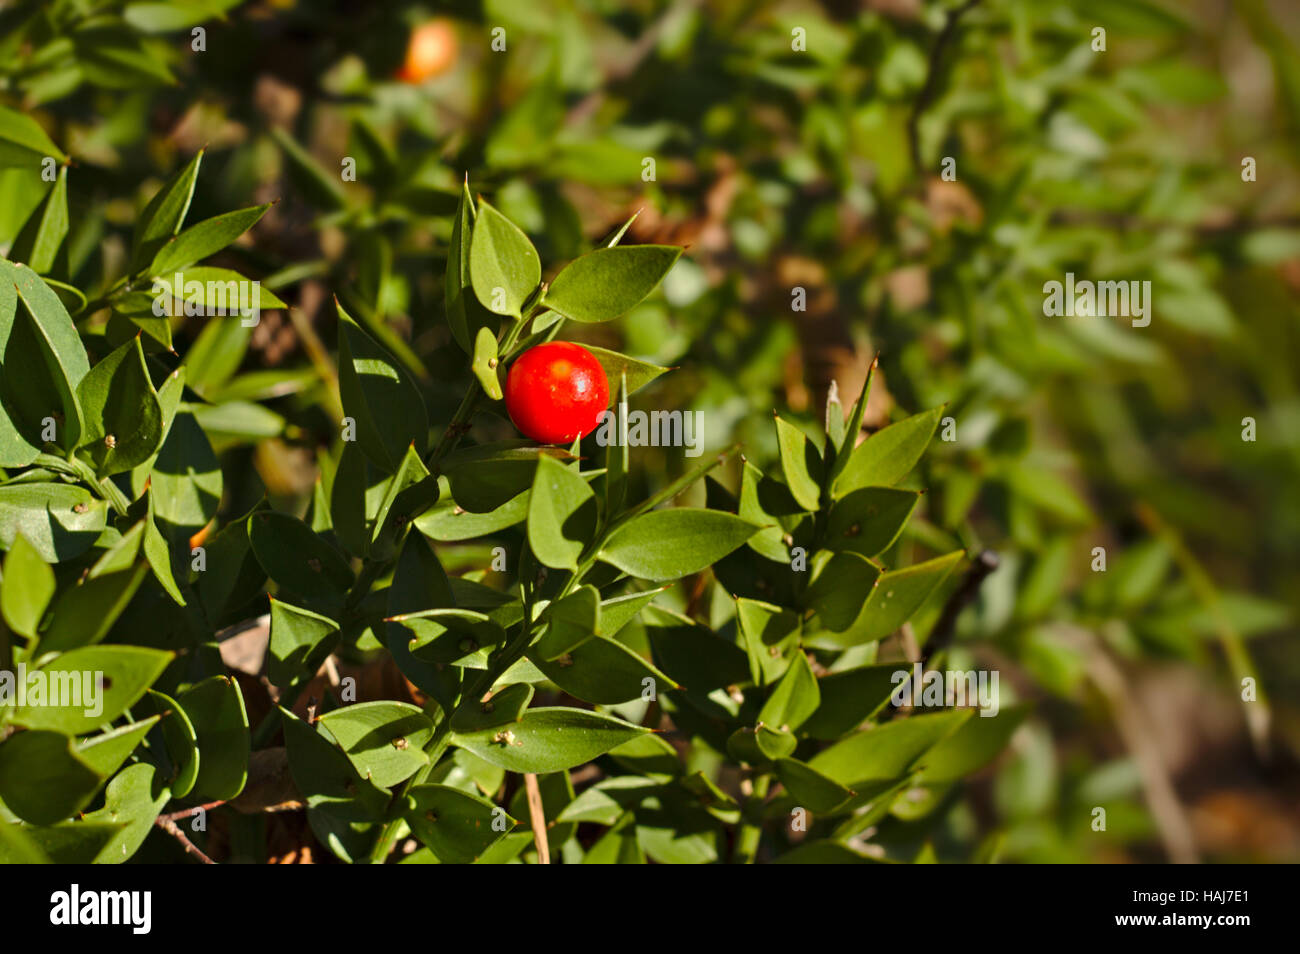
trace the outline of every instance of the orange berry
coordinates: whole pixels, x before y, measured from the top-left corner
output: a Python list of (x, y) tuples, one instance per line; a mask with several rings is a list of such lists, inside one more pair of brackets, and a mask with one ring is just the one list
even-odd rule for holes
[(454, 26), (449, 19), (436, 19), (427, 22), (416, 28), (411, 35), (404, 64), (398, 73), (398, 78), (405, 82), (415, 84), (447, 72), (455, 62), (458, 45)]

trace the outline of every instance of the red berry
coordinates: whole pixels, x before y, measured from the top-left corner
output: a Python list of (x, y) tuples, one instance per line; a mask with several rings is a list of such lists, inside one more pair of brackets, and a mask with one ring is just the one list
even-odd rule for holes
[(594, 355), (584, 347), (570, 342), (551, 342), (531, 348), (516, 359), (508, 374), (505, 389), (506, 408), (516, 427), (529, 438), (548, 444), (567, 444), (597, 428), (601, 413), (609, 407), (609, 385), (602, 366)]

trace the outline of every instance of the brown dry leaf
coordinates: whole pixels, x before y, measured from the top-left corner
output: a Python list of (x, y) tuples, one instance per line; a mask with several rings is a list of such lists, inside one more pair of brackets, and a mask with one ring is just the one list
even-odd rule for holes
[(252, 626), (225, 639), (218, 634), (220, 656), (224, 664), (230, 669), (256, 677), (261, 672), (269, 643), (270, 631), (269, 627), (270, 619), (268, 614), (257, 619)]
[(982, 222), (983, 214), (982, 206), (971, 191), (963, 183), (956, 181), (946, 181), (938, 177), (931, 177), (927, 182), (925, 203), (936, 231), (946, 234), (958, 221), (971, 226), (977, 226)]
[(884, 282), (886, 290), (896, 311), (902, 313), (914, 310), (927, 304), (930, 299), (929, 271), (924, 265), (916, 264), (898, 268), (885, 275)]

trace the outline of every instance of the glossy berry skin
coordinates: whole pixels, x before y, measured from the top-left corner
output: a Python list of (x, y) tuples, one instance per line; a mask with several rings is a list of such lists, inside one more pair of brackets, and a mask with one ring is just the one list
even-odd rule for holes
[(609, 405), (609, 386), (604, 370), (595, 356), (584, 347), (570, 342), (551, 342), (531, 348), (516, 359), (507, 376), (504, 396), (508, 414), (518, 430), (531, 439), (548, 444), (566, 444), (596, 429), (601, 414)]

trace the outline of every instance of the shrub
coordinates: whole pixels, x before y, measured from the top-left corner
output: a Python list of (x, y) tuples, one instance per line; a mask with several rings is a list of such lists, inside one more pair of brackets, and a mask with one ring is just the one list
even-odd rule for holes
[[(504, 861), (549, 849), (591, 861), (753, 861), (765, 829), (777, 858), (828, 860), (860, 857), (843, 842), (929, 776), (949, 782), (995, 755), (1015, 715), (968, 724), (969, 709), (888, 719), (896, 665), (872, 665), (872, 645), (901, 626), (964, 558), (960, 550), (911, 567), (887, 569), (874, 559), (898, 536), (919, 495), (894, 487), (919, 460), (937, 425), (937, 410), (904, 419), (857, 446), (867, 391), (845, 412), (837, 398), (827, 404), (825, 431), (812, 436), (776, 417), (781, 469), (770, 475), (743, 461), (738, 495), (709, 477), (707, 508), (670, 505), (735, 454), (707, 460), (644, 500), (628, 493), (635, 457), (629, 435), (557, 448), (516, 440), (465, 444), (476, 414), (501, 401), (504, 369), (521, 353), (564, 332), (566, 323), (613, 321), (651, 293), (680, 253), (670, 246), (621, 244), (623, 233), (564, 267), (544, 286), (538, 252), (515, 224), (463, 188), (447, 258), (446, 320), (474, 375), (464, 399), (434, 445), (420, 388), (404, 363), (338, 305), (339, 449), (321, 455), (322, 479), (303, 520), (263, 503), (214, 528), (222, 481), (208, 433), (230, 402), (206, 403), (186, 382), (222, 359), (217, 341), (282, 301), (236, 272), (202, 265), (255, 223), (265, 205), (185, 224), (201, 161), (198, 156), (159, 189), (134, 227), (129, 270), (96, 303), (24, 262), (3, 262), (0, 336), (4, 360), (3, 606), (7, 668), (21, 667), (23, 694), (3, 709), (0, 797), (16, 823), (6, 826), (6, 855), (93, 861), (130, 859), (162, 815), (237, 799), (247, 782), (250, 752), (284, 758), (315, 835), (342, 859), (383, 861), (406, 833), (424, 844), (416, 859)], [(258, 603), (264, 584), (271, 589), (266, 672), (278, 704), (251, 733), (243, 695), (218, 654), (222, 626)], [(325, 695), (301, 718), (290, 710), (331, 654), (356, 659), (386, 652), (413, 689), (412, 700)], [(618, 397), (610, 426), (627, 427), (634, 393), (667, 370), (602, 348), (595, 352)], [(66, 223), (66, 171), (28, 224), (34, 261), (57, 262)], [(442, 544), (500, 540), (490, 571), (448, 577), (438, 557)], [(172, 316), (230, 306), (241, 288), (243, 312), (213, 318), (183, 357), (170, 350)], [(506, 801), (508, 772), (536, 784), (531, 831), (519, 822), (522, 800)], [(655, 602), (672, 580), (696, 579), (688, 612)], [(111, 308), (101, 333), (78, 333), (75, 315)], [(184, 626), (159, 630), (149, 619), (169, 599)], [(570, 771), (595, 761), (599, 779), (576, 795)], [(744, 773), (744, 798), (718, 786), (729, 771)], [(56, 697), (64, 673), (85, 695)], [(605, 830), (575, 839), (580, 822)]]

